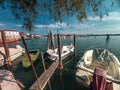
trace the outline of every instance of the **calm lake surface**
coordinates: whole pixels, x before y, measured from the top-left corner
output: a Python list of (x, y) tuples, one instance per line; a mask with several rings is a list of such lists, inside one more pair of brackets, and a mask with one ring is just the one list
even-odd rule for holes
[[(119, 60), (120, 60), (120, 36), (110, 36), (110, 40), (108, 41), (106, 41), (106, 37), (104, 36), (99, 36), (97, 37), (86, 37), (76, 38), (76, 53), (77, 55), (76, 60), (77, 63), (79, 59), (80, 59), (86, 50), (96, 48), (102, 48), (107, 49), (115, 55), (116, 55)], [(57, 74), (57, 70), (54, 74), (51, 79), (51, 86), (52, 90), (87, 90), (86, 88), (81, 86), (79, 87), (77, 83), (75, 81), (75, 74), (76, 68), (74, 68), (74, 61), (73, 56), (70, 56), (63, 61), (64, 68), (62, 74), (62, 76), (59, 80), (59, 75)], [(29, 90), (28, 89), (32, 84), (35, 80), (35, 78), (32, 70), (27, 70), (26, 72), (22, 66), (21, 61), (19, 64), (15, 66), (15, 70), (14, 74), (16, 79), (20, 80), (26, 87), (25, 90)], [(46, 38), (42, 38), (40, 39), (28, 40), (26, 41), (28, 49), (30, 50), (33, 49), (39, 49), (43, 51), (43, 53), (45, 53), (46, 47), (46, 43), (47, 39)], [(39, 61), (35, 66), (36, 70), (38, 74), (39, 77), (42, 72), (43, 74), (43, 69), (41, 61), (41, 59), (39, 59)], [(62, 45), (65, 45), (73, 43), (73, 39), (67, 38), (69, 39), (62, 39)], [(46, 60), (45, 63), (47, 67), (51, 64)], [(49, 90), (48, 85), (45, 89), (45, 90)], [(57, 41), (56, 43), (55, 42), (57, 48)]]

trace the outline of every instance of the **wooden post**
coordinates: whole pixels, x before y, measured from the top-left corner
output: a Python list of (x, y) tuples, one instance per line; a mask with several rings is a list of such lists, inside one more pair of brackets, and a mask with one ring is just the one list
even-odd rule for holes
[(33, 72), (34, 72), (35, 78), (36, 78), (39, 89), (40, 90), (42, 90), (38, 80), (38, 77), (33, 64), (29, 54), (28, 51), (26, 43), (23, 36), (21, 36), (21, 38), (23, 42), (25, 49), (27, 55), (30, 63), (31, 63)]
[[(44, 73), (46, 71), (46, 67), (44, 61), (43, 54), (41, 50), (40, 49), (41, 59), (42, 57), (42, 62), (44, 70)], [(50, 81), (48, 81), (49, 89), (52, 90), (51, 88)]]
[(50, 29), (50, 48), (53, 49), (52, 38), (52, 33)]
[(61, 44), (60, 34), (58, 34), (58, 45), (59, 57), (59, 66), (58, 67), (61, 71), (63, 68), (62, 62), (61, 53), (62, 53)]
[(76, 64), (76, 59), (75, 61), (76, 57), (76, 35), (74, 33), (74, 61), (75, 63), (73, 64)]
[(51, 45), (51, 49), (53, 49), (54, 51), (55, 47), (54, 40), (54, 36), (51, 30), (50, 29), (50, 33)]
[(11, 69), (12, 63), (11, 62), (10, 55), (7, 42), (6, 41), (5, 32), (3, 31), (1, 31), (1, 35), (3, 44), (4, 46), (6, 57), (7, 62), (6, 60), (5, 63), (6, 65), (6, 61), (8, 65)]
[(52, 39), (51, 37), (52, 41), (52, 47), (54, 51), (55, 48), (54, 37), (53, 33), (52, 35)]
[(46, 71), (46, 67), (44, 61), (43, 54), (41, 50), (40, 51), (41, 56), (42, 60), (42, 64), (44, 69), (44, 71)]
[(106, 41), (107, 43), (110, 39), (110, 35), (108, 34), (107, 34)]
[(46, 48), (48, 51), (49, 47), (49, 33), (47, 36), (47, 43)]

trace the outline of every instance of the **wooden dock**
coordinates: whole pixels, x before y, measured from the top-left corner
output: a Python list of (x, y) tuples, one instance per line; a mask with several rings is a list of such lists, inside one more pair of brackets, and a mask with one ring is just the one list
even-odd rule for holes
[[(38, 79), (37, 77), (37, 82), (36, 80), (34, 84), (33, 82), (33, 85), (28, 89), (31, 90), (43, 90), (47, 83), (50, 85), (49, 80), (54, 73), (57, 67), (58, 67), (61, 72), (63, 68), (62, 62), (61, 51), (62, 53), (61, 44), (60, 34), (59, 33), (57, 39), (58, 37), (58, 46), (59, 56), (59, 60), (57, 60), (57, 61), (52, 63), (48, 69), (46, 70), (44, 63), (44, 61), (42, 53), (41, 53), (44, 70), (44, 72)], [(74, 42), (74, 49), (75, 47), (75, 41)], [(74, 36), (74, 40), (76, 40), (75, 38), (75, 34)], [(75, 53), (75, 48), (74, 51)], [(75, 54), (74, 56), (76, 56)]]
[[(53, 62), (49, 68), (38, 78), (40, 79), (38, 79), (41, 86), (41, 90), (43, 90), (50, 78), (51, 77), (58, 66), (59, 64), (58, 60), (57, 62)], [(39, 86), (38, 88), (37, 80), (29, 89), (30, 90), (39, 90)]]

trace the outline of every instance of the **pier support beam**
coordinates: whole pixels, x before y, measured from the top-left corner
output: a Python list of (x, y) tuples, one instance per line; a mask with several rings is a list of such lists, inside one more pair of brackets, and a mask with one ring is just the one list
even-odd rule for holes
[(61, 44), (60, 34), (58, 34), (58, 45), (59, 57), (59, 62), (58, 69), (61, 70), (63, 69), (62, 60), (61, 55), (62, 51), (61, 47), (62, 49)]
[(76, 63), (76, 35), (74, 33), (74, 66)]
[(49, 41), (50, 35), (48, 33), (47, 38), (47, 42), (46, 49), (47, 51), (50, 47), (49, 46)]
[(25, 40), (23, 36), (21, 36), (21, 38), (23, 42), (25, 49), (27, 55), (30, 63), (31, 63), (33, 72), (37, 81), (38, 86), (39, 90), (42, 90), (38, 80), (38, 77), (33, 64), (29, 54)]
[(47, 49), (51, 48), (53, 51), (55, 49), (54, 38), (54, 36), (51, 30), (50, 31), (47, 37)]
[(42, 63), (44, 71), (46, 71), (46, 68), (44, 60), (42, 51), (40, 49), (40, 55), (42, 59)]
[(9, 69), (13, 68), (12, 67), (12, 63), (11, 62), (9, 50), (8, 45), (6, 41), (5, 32), (3, 31), (1, 31), (2, 42), (5, 50), (6, 58), (7, 62), (6, 60), (4, 64), (8, 64)]
[(51, 49), (53, 49), (54, 51), (55, 47), (54, 40), (54, 36), (51, 30), (50, 29), (50, 33), (51, 45)]

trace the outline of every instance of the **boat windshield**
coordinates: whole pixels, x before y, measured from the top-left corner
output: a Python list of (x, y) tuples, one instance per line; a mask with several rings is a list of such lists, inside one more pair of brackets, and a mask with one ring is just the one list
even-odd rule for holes
[(89, 67), (89, 68), (94, 70), (96, 68), (94, 67), (99, 67), (104, 69), (105, 70), (106, 70), (108, 76), (109, 76), (113, 79), (120, 80), (120, 64), (116, 56), (111, 53), (107, 50), (97, 49), (93, 50), (93, 52), (92, 59), (93, 57), (92, 62), (92, 63)]

